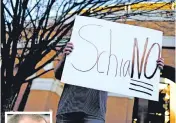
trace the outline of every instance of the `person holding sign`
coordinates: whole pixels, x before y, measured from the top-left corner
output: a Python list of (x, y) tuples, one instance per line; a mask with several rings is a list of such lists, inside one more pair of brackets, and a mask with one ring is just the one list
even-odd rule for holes
[[(107, 96), (108, 98), (107, 92), (93, 89), (82, 87), (77, 86), (73, 85), (65, 84), (63, 92), (59, 103), (57, 117), (57, 123), (105, 123), (106, 108)], [(60, 80), (61, 76), (60, 77), (61, 73), (60, 72), (62, 71), (64, 62), (64, 59), (58, 63), (54, 71), (55, 71), (55, 74), (56, 78)], [(63, 54), (62, 54), (64, 57), (72, 52), (73, 48), (73, 44), (71, 43), (67, 43), (67, 44), (63, 51)], [(161, 58), (157, 60), (157, 64), (158, 66), (162, 71), (164, 64), (164, 60), (165, 59)]]

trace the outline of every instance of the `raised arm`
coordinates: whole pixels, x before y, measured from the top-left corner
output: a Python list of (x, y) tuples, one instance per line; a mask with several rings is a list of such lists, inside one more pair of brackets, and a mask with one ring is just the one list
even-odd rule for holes
[[(71, 53), (73, 49), (74, 48), (73, 43), (69, 42), (69, 44), (68, 42), (64, 49), (62, 54), (60, 54), (62, 58), (63, 57), (58, 63), (54, 69), (55, 77), (58, 79), (60, 79), (60, 76), (62, 72), (65, 60), (65, 57)], [(59, 50), (61, 48), (57, 48), (56, 46), (56, 50)]]

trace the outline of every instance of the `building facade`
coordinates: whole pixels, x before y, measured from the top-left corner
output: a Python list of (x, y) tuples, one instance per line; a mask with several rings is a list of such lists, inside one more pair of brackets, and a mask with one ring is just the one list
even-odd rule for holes
[[(54, 121), (56, 114), (59, 100), (63, 90), (64, 84), (55, 79), (53, 70), (36, 79), (31, 83), (27, 83), (22, 85), (18, 98), (14, 107), (14, 110), (35, 111), (53, 111)], [(142, 16), (134, 16), (129, 18), (125, 16), (116, 22), (128, 24), (145, 27), (154, 29), (159, 30), (164, 32), (162, 52), (162, 56), (165, 60), (165, 64), (166, 66), (161, 76), (175, 82), (175, 23), (172, 18), (165, 18), (168, 16), (173, 16), (167, 13), (174, 11), (172, 3), (171, 5), (166, 7), (159, 10), (159, 16), (158, 14), (153, 17), (153, 13), (146, 14)], [(149, 113), (153, 113), (150, 107), (155, 104), (148, 101), (131, 97), (126, 97), (121, 95), (109, 93), (107, 105), (107, 111), (106, 122), (109, 123), (118, 123), (116, 122), (125, 123), (137, 122), (142, 123), (156, 123), (155, 121), (151, 121), (152, 118), (161, 115), (160, 112), (154, 112), (154, 115)], [(36, 76), (43, 72), (48, 70), (53, 67), (57, 64), (57, 60), (62, 58), (56, 58), (55, 60), (36, 73), (36, 74), (32, 76)], [(56, 52), (52, 51), (45, 57), (44, 57), (38, 65), (40, 66), (42, 64), (54, 55)], [(133, 11), (136, 6), (128, 6), (128, 4), (123, 12), (128, 12)], [(168, 118), (174, 121), (174, 115), (176, 115), (175, 111), (172, 112), (172, 118)], [(161, 122), (166, 119), (164, 115), (164, 119), (161, 118)], [(147, 7), (144, 10), (151, 9)], [(165, 110), (162, 110), (162, 113), (165, 112)], [(172, 82), (173, 87), (175, 86)], [(155, 118), (159, 121), (160, 119)], [(154, 7), (158, 6), (156, 4)], [(146, 4), (141, 4), (144, 5)], [(175, 122), (170, 122), (173, 123)]]

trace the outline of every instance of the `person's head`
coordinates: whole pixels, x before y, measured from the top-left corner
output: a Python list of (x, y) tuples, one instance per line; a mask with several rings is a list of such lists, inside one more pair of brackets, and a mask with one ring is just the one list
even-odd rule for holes
[(46, 123), (48, 122), (44, 119), (45, 118), (38, 114), (16, 114), (11, 117), (10, 118), (8, 121), (8, 123)]

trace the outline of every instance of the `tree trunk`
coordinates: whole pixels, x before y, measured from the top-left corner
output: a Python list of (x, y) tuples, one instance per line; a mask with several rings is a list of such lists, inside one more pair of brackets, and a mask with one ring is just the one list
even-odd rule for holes
[[(13, 107), (18, 96), (20, 89), (21, 85), (20, 82), (16, 82), (12, 80), (13, 81), (6, 81), (7, 84), (5, 84), (5, 81), (2, 81), (2, 84), (6, 86), (2, 86), (2, 98), (1, 96), (2, 102), (2, 106), (1, 115), (1, 119), (2, 123), (6, 121), (4, 120), (5, 116), (5, 112), (12, 111), (13, 109)], [(11, 83), (15, 84), (13, 85), (13, 87)]]

